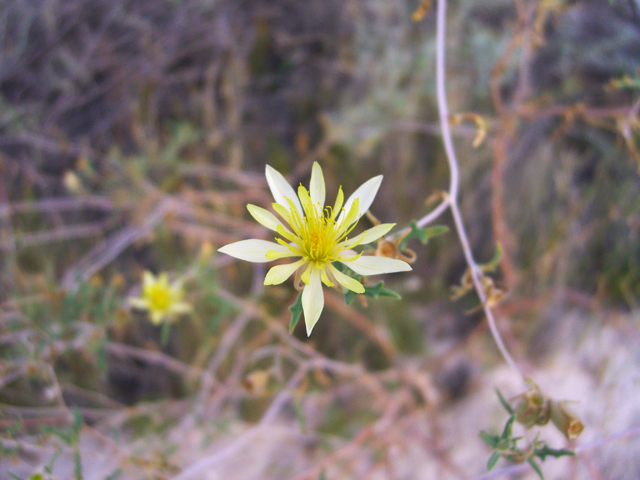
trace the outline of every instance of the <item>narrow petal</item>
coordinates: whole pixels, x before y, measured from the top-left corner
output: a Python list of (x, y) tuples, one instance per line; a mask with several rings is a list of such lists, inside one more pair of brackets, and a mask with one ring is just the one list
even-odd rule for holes
[(382, 224), (375, 226), (371, 228), (351, 239), (346, 242), (344, 246), (346, 248), (351, 248), (357, 245), (370, 243), (376, 240), (389, 232), (395, 225), (394, 223), (389, 223), (387, 224)]
[(309, 263), (305, 269), (303, 269), (303, 270), (300, 277), (302, 281), (305, 285), (308, 285), (310, 281), (310, 276), (313, 268), (312, 263)]
[(322, 170), (318, 162), (314, 162), (312, 169), (310, 183), (310, 195), (312, 202), (315, 208), (319, 204), (321, 212), (324, 209), (326, 193), (326, 189)]
[(302, 206), (306, 216), (309, 217), (313, 215), (315, 210), (315, 207), (309, 194), (305, 187), (299, 184), (298, 191), (298, 197)]
[(171, 305), (170, 309), (170, 313), (179, 315), (182, 314), (190, 313), (193, 309), (191, 305), (185, 302), (175, 302)]
[(290, 251), (288, 247), (280, 245), (276, 243), (257, 239), (250, 239), (237, 242), (221, 247), (218, 251), (239, 259), (252, 262), (261, 263), (269, 262), (271, 259), (266, 256), (267, 252), (272, 251), (284, 253)]
[(155, 283), (155, 276), (149, 271), (145, 270), (143, 274), (143, 287), (147, 287)]
[(304, 264), (305, 260), (303, 259), (296, 262), (290, 264), (282, 265), (278, 265), (271, 268), (268, 272), (266, 276), (264, 281), (264, 285), (278, 285), (282, 283), (290, 277), (298, 268)]
[(309, 284), (305, 286), (302, 295), (302, 303), (305, 320), (307, 335), (310, 336), (311, 332), (319, 318), (324, 306), (324, 298), (321, 280), (321, 273), (319, 269), (313, 267), (309, 280)]
[(388, 273), (392, 273), (412, 270), (411, 266), (407, 263), (400, 260), (378, 256), (361, 256), (361, 257), (348, 263), (348, 267), (355, 272), (361, 275), (366, 276)]
[(363, 285), (358, 281), (349, 276), (344, 274), (338, 270), (331, 264), (329, 267), (336, 280), (343, 286), (349, 290), (359, 294), (364, 293), (365, 290)]
[(168, 275), (166, 272), (161, 272), (157, 278), (157, 284), (162, 286), (165, 287), (170, 288), (169, 280)]
[(248, 204), (247, 208), (252, 217), (259, 223), (269, 229), (277, 232), (277, 228), (280, 224), (286, 231), (289, 231), (282, 223), (277, 217), (267, 210), (252, 204)]
[[(344, 206), (344, 211), (349, 212), (350, 209), (355, 199), (359, 199), (359, 212), (357, 218), (359, 219), (369, 208), (373, 202), (384, 176), (380, 175), (369, 180), (359, 187), (347, 200)], [(344, 212), (343, 211), (338, 219), (338, 223), (343, 218)]]
[(292, 221), (289, 209), (288, 207), (285, 207), (277, 203), (272, 203), (272, 206), (276, 212), (277, 213), (290, 225), (292, 224)]
[(328, 267), (322, 267), (321, 270), (321, 279), (324, 284), (329, 287), (334, 287), (335, 285), (331, 279), (329, 277), (327, 273), (328, 268), (330, 265), (326, 266)]
[(295, 248), (288, 247), (288, 251), (278, 252), (271, 250), (267, 252), (266, 256), (268, 260), (273, 260), (285, 258), (296, 257), (302, 256), (302, 253), (293, 251)]
[(163, 312), (157, 311), (151, 311), (149, 314), (149, 318), (152, 324), (157, 325), (159, 325), (163, 320), (165, 316)]
[(276, 202), (282, 205), (288, 209), (289, 205), (286, 199), (288, 198), (292, 202), (300, 214), (303, 215), (302, 207), (294, 190), (280, 173), (268, 165), (267, 164), (265, 174), (269, 187)]
[(341, 236), (352, 229), (358, 221), (359, 216), (359, 199), (355, 198), (351, 206), (348, 212), (347, 210), (346, 216), (341, 215), (338, 219), (338, 226), (339, 235)]
[(143, 310), (148, 310), (149, 306), (147, 299), (135, 297), (130, 297), (127, 301), (130, 306), (136, 309)]
[(332, 214), (332, 219), (336, 220), (336, 217), (341, 211), (343, 205), (344, 199), (344, 194), (341, 186), (340, 185), (339, 189), (333, 209)]

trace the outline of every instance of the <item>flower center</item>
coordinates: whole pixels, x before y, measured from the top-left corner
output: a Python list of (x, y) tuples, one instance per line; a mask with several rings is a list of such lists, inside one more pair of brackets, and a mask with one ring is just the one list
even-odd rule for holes
[(320, 216), (316, 210), (310, 215), (305, 216), (304, 221), (304, 228), (300, 233), (302, 244), (301, 246), (308, 260), (319, 262), (325, 262), (330, 261), (338, 242), (336, 227), (335, 221), (331, 219), (331, 212), (328, 207)]
[(150, 310), (162, 311), (166, 311), (170, 308), (172, 301), (172, 292), (168, 289), (162, 286), (156, 285), (151, 285), (145, 293), (146, 298), (150, 305)]

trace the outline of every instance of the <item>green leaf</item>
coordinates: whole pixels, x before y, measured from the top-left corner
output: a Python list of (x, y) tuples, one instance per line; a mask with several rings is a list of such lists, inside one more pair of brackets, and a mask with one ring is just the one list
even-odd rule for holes
[(365, 290), (364, 294), (373, 298), (377, 298), (380, 296), (385, 296), (394, 298), (399, 300), (401, 297), (399, 294), (391, 290), (387, 289), (383, 287), (384, 283), (385, 282), (381, 281), (374, 286), (365, 286)]
[(479, 434), (479, 435), (485, 443), (487, 443), (490, 447), (495, 448), (497, 447), (499, 442), (500, 438), (496, 435), (489, 434), (483, 431), (482, 430)]
[(326, 474), (325, 470), (322, 470), (320, 474), (319, 480), (326, 480)]
[(565, 449), (554, 449), (550, 448), (546, 445), (544, 445), (540, 448), (536, 448), (534, 455), (538, 457), (543, 461), (545, 460), (547, 456), (551, 456), (555, 458), (558, 458), (562, 456), (575, 456), (575, 452)]
[(292, 313), (292, 315), (289, 326), (289, 330), (290, 334), (292, 334), (298, 322), (303, 311), (302, 304), (302, 292), (299, 292), (295, 302), (288, 308)]
[(534, 470), (539, 476), (541, 480), (544, 480), (544, 477), (542, 472), (539, 466), (532, 457), (526, 460), (531, 466)]
[(494, 452), (489, 459), (487, 465), (487, 469), (488, 471), (492, 470), (498, 461), (501, 457), (500, 453), (496, 452)]
[[(383, 296), (391, 297), (397, 299), (401, 299), (401, 297), (398, 293), (383, 287), (384, 283), (385, 282), (381, 281), (374, 286), (363, 285), (365, 290), (362, 294), (373, 298), (377, 298)], [(349, 269), (346, 265), (336, 262), (334, 265), (343, 273), (350, 276), (356, 280), (361, 282), (363, 277), (362, 275), (356, 274)], [(345, 304), (350, 305), (357, 294), (351, 291), (347, 291), (344, 293), (345, 299)]]
[(119, 467), (118, 469), (113, 472), (113, 473), (106, 477), (105, 476), (105, 480), (115, 480), (122, 475), (122, 471)]
[(10, 477), (14, 480), (22, 480), (21, 478), (10, 472), (7, 472)]
[(506, 423), (502, 433), (500, 437), (501, 440), (511, 439), (512, 433), (512, 427), (515, 419), (514, 415), (510, 416)]
[(436, 226), (428, 228), (422, 228), (418, 227), (417, 222), (413, 221), (410, 226), (411, 230), (404, 239), (400, 242), (399, 247), (400, 250), (405, 250), (407, 241), (414, 238), (418, 238), (424, 246), (429, 240), (429, 239), (446, 233), (450, 230), (447, 226)]
[(483, 272), (494, 272), (498, 266), (502, 258), (503, 253), (501, 245), (498, 243), (496, 243), (496, 252), (491, 260), (487, 263), (479, 266)]
[(350, 305), (353, 301), (356, 295), (355, 293), (351, 291), (347, 291), (345, 294), (345, 303), (346, 305)]
[(500, 391), (496, 388), (495, 390), (500, 401), (503, 406), (507, 411), (509, 414), (513, 415), (514, 413), (513, 409), (502, 395)]

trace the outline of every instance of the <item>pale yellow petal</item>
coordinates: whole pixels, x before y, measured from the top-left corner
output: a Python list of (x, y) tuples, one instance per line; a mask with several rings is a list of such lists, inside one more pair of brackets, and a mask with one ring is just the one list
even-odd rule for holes
[(274, 198), (277, 203), (289, 209), (289, 205), (286, 199), (288, 198), (293, 204), (300, 214), (301, 216), (303, 213), (299, 200), (293, 189), (282, 175), (278, 171), (267, 165), (265, 172), (267, 182)]
[(154, 275), (149, 271), (145, 270), (143, 274), (143, 287), (147, 287), (155, 283), (156, 280)]
[(271, 268), (268, 272), (266, 276), (264, 281), (264, 285), (278, 285), (282, 283), (286, 280), (301, 266), (305, 263), (304, 259), (295, 262), (290, 264), (282, 265), (278, 265)]
[(272, 206), (276, 212), (277, 213), (278, 213), (290, 226), (292, 222), (290, 213), (289, 208), (284, 206), (277, 203), (273, 203)]
[(189, 304), (185, 302), (181, 302), (180, 301), (172, 303), (172, 304), (170, 308), (170, 313), (179, 315), (182, 314), (190, 313), (193, 309), (193, 307)]
[(283, 253), (290, 251), (288, 247), (272, 242), (256, 239), (250, 239), (237, 242), (221, 247), (218, 251), (242, 260), (258, 263), (265, 263), (270, 261), (271, 259), (267, 257), (267, 252), (271, 251)]
[[(359, 208), (357, 218), (358, 219), (367, 211), (373, 202), (384, 176), (380, 175), (369, 180), (359, 187), (347, 200), (344, 207), (344, 211), (348, 213), (355, 199), (359, 199)], [(343, 211), (337, 221), (340, 222), (344, 215)]]
[(409, 264), (403, 261), (386, 257), (374, 256), (361, 256), (361, 257), (348, 263), (348, 267), (355, 272), (361, 275), (366, 276), (407, 271), (413, 270)]
[(341, 211), (343, 205), (344, 199), (344, 194), (341, 186), (340, 185), (339, 189), (333, 209), (332, 215), (332, 219), (336, 220), (335, 219)]
[(349, 276), (344, 274), (338, 270), (331, 264), (329, 267), (336, 280), (343, 286), (348, 289), (356, 293), (361, 294), (365, 292), (364, 286), (360, 282)]
[(332, 280), (331, 280), (327, 274), (327, 268), (331, 266), (330, 264), (325, 267), (321, 268), (321, 279), (324, 284), (329, 287), (334, 287), (335, 285)]
[(351, 248), (354, 246), (362, 244), (364, 245), (372, 242), (387, 234), (395, 225), (395, 223), (390, 223), (386, 224), (382, 224), (375, 226), (371, 228), (351, 239), (346, 242), (344, 246), (346, 248)]
[(277, 252), (273, 250), (269, 250), (266, 255), (267, 259), (269, 260), (273, 260), (293, 257), (302, 256), (302, 254), (291, 250), (290, 248), (288, 251)]
[(324, 297), (321, 280), (321, 273), (319, 269), (313, 268), (310, 275), (309, 284), (305, 286), (302, 295), (302, 303), (307, 334), (309, 336), (320, 316), (324, 306)]
[(143, 298), (134, 297), (130, 297), (129, 299), (128, 297), (127, 303), (132, 307), (136, 309), (143, 310), (148, 310), (149, 308), (149, 304), (147, 300)]
[(170, 288), (168, 274), (165, 272), (161, 272), (163, 273), (160, 273), (156, 280), (157, 284), (163, 287)]
[(320, 211), (324, 208), (326, 192), (326, 189), (322, 170), (318, 162), (314, 162), (312, 169), (310, 183), (310, 196), (314, 207), (320, 206)]
[(298, 190), (298, 197), (307, 217), (314, 215), (314, 206), (308, 191), (303, 185), (299, 185)]
[(149, 314), (149, 318), (151, 322), (155, 325), (157, 325), (161, 323), (165, 317), (164, 313), (157, 311), (151, 311)]
[(287, 232), (288, 230), (277, 217), (267, 210), (252, 204), (248, 204), (247, 208), (252, 217), (259, 223), (267, 228), (271, 230), (276, 231), (278, 226), (282, 226)]
[(351, 205), (350, 209), (347, 212), (346, 216), (340, 216), (339, 218), (338, 225), (339, 235), (342, 235), (350, 229), (350, 227), (354, 226), (358, 219), (359, 204), (359, 200), (356, 198)]

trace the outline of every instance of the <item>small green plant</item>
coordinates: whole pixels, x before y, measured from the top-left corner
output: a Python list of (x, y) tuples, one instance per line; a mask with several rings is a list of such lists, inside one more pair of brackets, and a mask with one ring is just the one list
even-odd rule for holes
[[(557, 427), (559, 425), (554, 421), (551, 407), (552, 401), (543, 397), (536, 386), (528, 392), (519, 397), (515, 409), (506, 401), (500, 392), (495, 389), (501, 404), (510, 415), (500, 435), (483, 432), (479, 433), (482, 440), (494, 450), (487, 463), (487, 469), (491, 471), (501, 458), (514, 463), (529, 463), (542, 480), (545, 480), (542, 471), (536, 460), (544, 461), (549, 456), (556, 458), (563, 456), (574, 456), (575, 452), (565, 449), (551, 449), (544, 440), (540, 440), (540, 432), (537, 433), (535, 439), (523, 447), (519, 446), (519, 442), (523, 437), (513, 437), (513, 425), (516, 421), (529, 428), (535, 425), (545, 425), (551, 419)], [(559, 427), (567, 436), (567, 429)]]

